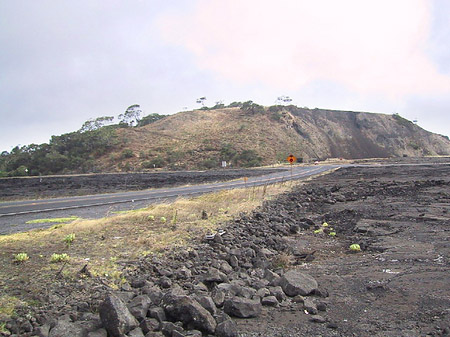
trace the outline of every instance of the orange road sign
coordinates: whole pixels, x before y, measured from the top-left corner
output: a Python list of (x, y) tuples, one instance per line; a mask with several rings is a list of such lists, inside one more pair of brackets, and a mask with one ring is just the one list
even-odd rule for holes
[(290, 155), (287, 157), (287, 161), (291, 163), (292, 165), (297, 159), (297, 158), (291, 154), (292, 155)]

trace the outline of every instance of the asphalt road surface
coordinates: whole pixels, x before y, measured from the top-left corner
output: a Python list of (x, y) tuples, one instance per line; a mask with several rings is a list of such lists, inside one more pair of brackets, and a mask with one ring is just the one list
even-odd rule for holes
[[(105, 216), (114, 211), (144, 207), (152, 203), (172, 199), (177, 197), (195, 195), (226, 189), (249, 187), (257, 186), (290, 180), (302, 179), (339, 167), (338, 165), (323, 165), (319, 166), (293, 166), (289, 171), (282, 171), (259, 177), (249, 177), (246, 182), (242, 179), (232, 181), (190, 186), (114, 193), (83, 196), (21, 201), (10, 201), (0, 203), (0, 234), (13, 233), (31, 229), (29, 225), (25, 225), (26, 221), (38, 218), (59, 217), (65, 217), (69, 215), (74, 215), (86, 218), (96, 218)], [(50, 226), (48, 224), (32, 226), (33, 228)]]

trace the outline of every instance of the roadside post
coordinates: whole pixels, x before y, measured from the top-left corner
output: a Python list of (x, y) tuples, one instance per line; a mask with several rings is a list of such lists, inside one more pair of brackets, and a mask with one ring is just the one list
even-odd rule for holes
[(293, 163), (296, 162), (297, 159), (294, 155), (290, 154), (287, 158), (287, 160), (290, 164), (291, 180), (293, 176)]

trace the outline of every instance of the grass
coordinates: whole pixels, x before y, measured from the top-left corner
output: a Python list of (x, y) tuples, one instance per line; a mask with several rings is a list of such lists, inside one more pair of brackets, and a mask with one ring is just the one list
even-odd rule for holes
[(39, 219), (31, 220), (26, 222), (26, 224), (48, 223), (65, 223), (74, 221), (80, 218), (73, 216), (70, 217), (60, 218), (55, 218)]
[[(242, 212), (249, 212), (267, 200), (292, 188), (291, 182), (244, 189), (226, 190), (190, 198), (181, 198), (171, 203), (152, 205), (146, 208), (95, 220), (78, 219), (74, 217), (51, 219), (39, 219), (43, 222), (70, 222), (62, 226), (58, 224), (53, 227), (8, 235), (0, 235), (0, 296), (8, 296), (13, 294), (27, 303), (39, 301), (37, 294), (41, 294), (49, 284), (53, 283), (58, 273), (68, 281), (75, 280), (79, 277), (78, 273), (87, 262), (91, 275), (101, 277), (103, 281), (114, 287), (120, 286), (125, 280), (122, 271), (124, 261), (131, 261), (152, 254), (162, 254), (176, 248), (189, 249), (189, 245), (192, 240), (203, 238), (205, 234), (213, 231)], [(23, 264), (11, 263), (15, 255), (23, 253), (33, 257), (26, 262), (26, 269)], [(0, 302), (0, 313), (5, 311), (10, 314), (13, 303)], [(61, 264), (49, 262), (67, 262), (61, 274)], [(202, 219), (203, 210), (208, 214), (208, 219)], [(73, 239), (76, 232), (76, 244)]]

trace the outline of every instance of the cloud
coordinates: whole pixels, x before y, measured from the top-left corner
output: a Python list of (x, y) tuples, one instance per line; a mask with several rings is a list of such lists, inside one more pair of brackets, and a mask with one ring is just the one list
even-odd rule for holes
[(383, 95), (392, 99), (408, 95), (450, 92), (450, 77), (440, 73), (425, 52), (431, 22), (431, 3), (426, 0), (381, 0), (373, 1), (345, 0), (341, 1), (327, 0), (310, 1), (288, 0), (271, 1), (265, 0), (230, 0), (226, 1), (208, 0), (198, 0), (191, 13), (172, 13), (160, 19), (159, 26), (168, 42), (187, 48), (196, 57), (197, 65), (213, 72), (218, 76), (243, 84), (252, 84), (260, 82), (275, 88), (294, 90), (316, 81), (331, 81), (361, 94)]

